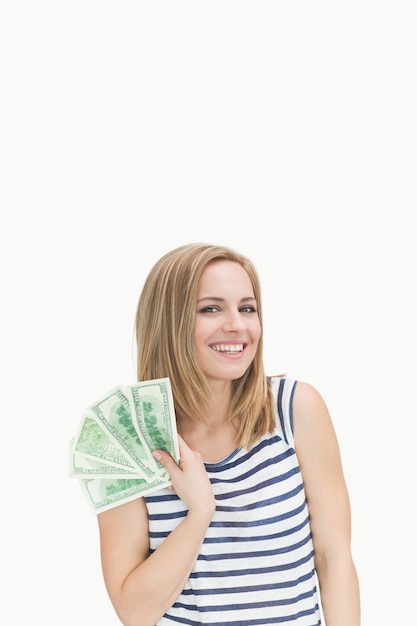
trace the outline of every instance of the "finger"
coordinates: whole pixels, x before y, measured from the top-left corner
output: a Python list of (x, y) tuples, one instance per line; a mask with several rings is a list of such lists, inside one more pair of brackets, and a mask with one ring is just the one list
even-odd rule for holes
[(173, 466), (177, 467), (177, 464), (169, 453), (165, 451), (160, 449), (157, 449), (152, 452), (152, 456), (167, 469), (170, 470)]

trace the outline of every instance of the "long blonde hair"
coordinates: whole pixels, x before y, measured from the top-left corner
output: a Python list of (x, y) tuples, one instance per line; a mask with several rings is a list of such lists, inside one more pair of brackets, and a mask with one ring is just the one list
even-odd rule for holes
[[(165, 254), (153, 267), (148, 275), (139, 299), (136, 316), (137, 370), (138, 381), (169, 377), (171, 384), (177, 417), (184, 415), (196, 421), (207, 423), (204, 412), (210, 404), (211, 391), (204, 374), (196, 359), (194, 333), (197, 297), (201, 275), (209, 264), (225, 260), (239, 263), (248, 274), (253, 288), (262, 330), (262, 317), (260, 283), (255, 267), (248, 258), (229, 248), (203, 243), (194, 243), (179, 247)], [(232, 382), (232, 397), (230, 409), (230, 419), (234, 419), (237, 424), (237, 443), (239, 447), (246, 446), (250, 448), (265, 432), (273, 432), (275, 421), (272, 393), (263, 366), (263, 339), (261, 334), (257, 351), (251, 365), (242, 377)]]

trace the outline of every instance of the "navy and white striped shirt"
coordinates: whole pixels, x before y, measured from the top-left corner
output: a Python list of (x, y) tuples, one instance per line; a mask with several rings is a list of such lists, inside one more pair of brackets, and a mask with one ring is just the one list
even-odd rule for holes
[[(245, 447), (235, 451), (224, 460), (214, 463), (207, 463), (206, 468), (216, 497), (216, 510), (187, 584), (174, 604), (158, 622), (158, 626), (181, 624), (196, 626), (207, 624), (221, 626), (290, 625), (305, 626), (319, 626), (321, 622), (308, 509), (299, 465), (294, 448), (292, 417), (292, 399), (296, 381), (283, 378), (272, 378), (271, 382), (277, 405), (277, 426), (274, 433), (263, 436), (249, 452)], [(166, 537), (184, 518), (188, 507), (172, 492), (166, 488), (145, 498), (149, 514), (151, 552), (155, 550)]]

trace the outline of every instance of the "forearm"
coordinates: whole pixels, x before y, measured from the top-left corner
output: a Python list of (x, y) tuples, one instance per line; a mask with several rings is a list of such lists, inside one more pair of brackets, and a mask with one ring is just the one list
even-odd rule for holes
[(113, 603), (116, 611), (121, 621), (124, 626), (154, 626), (163, 614), (172, 606), (188, 579), (203, 542), (206, 531), (211, 519), (210, 515), (190, 511), (184, 520), (163, 542), (156, 551), (134, 569), (126, 578)]
[(360, 626), (360, 598), (358, 578), (354, 564), (350, 558), (331, 566), (323, 563), (317, 566), (317, 570), (323, 614), (326, 626)]

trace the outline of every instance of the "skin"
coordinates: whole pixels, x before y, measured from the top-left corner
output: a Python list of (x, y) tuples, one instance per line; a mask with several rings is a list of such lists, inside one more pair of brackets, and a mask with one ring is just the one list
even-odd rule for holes
[(358, 579), (351, 552), (351, 515), (349, 499), (343, 472), (339, 448), (332, 422), (326, 405), (319, 393), (308, 383), (298, 383), (294, 397), (294, 428), (295, 446), (304, 482), (306, 495), (309, 505), (310, 519), (315, 555), (315, 564), (319, 582), (321, 599), (326, 626), (360, 626), (360, 600)]
[[(124, 626), (153, 626), (175, 601), (189, 577), (215, 509), (215, 500), (203, 462), (216, 462), (236, 449), (234, 424), (228, 418), (232, 380), (241, 377), (252, 361), (257, 349), (261, 330), (252, 288), (249, 277), (240, 265), (229, 261), (220, 261), (208, 266), (202, 275), (196, 309), (195, 342), (197, 357), (213, 391), (213, 407), (207, 412), (208, 426), (185, 418), (178, 424), (181, 464), (179, 468), (167, 453), (160, 451), (157, 457), (169, 472), (176, 492), (189, 508), (187, 516), (150, 557), (146, 506), (143, 497), (98, 515), (103, 575), (108, 593), (118, 616)], [(357, 578), (350, 547), (350, 505), (342, 469), (338, 444), (327, 407), (318, 392), (308, 384), (298, 382), (294, 396), (294, 422), (296, 446), (311, 514), (311, 524), (323, 610), (326, 626), (359, 626), (359, 594)], [(229, 350), (218, 348), (226, 345)]]

